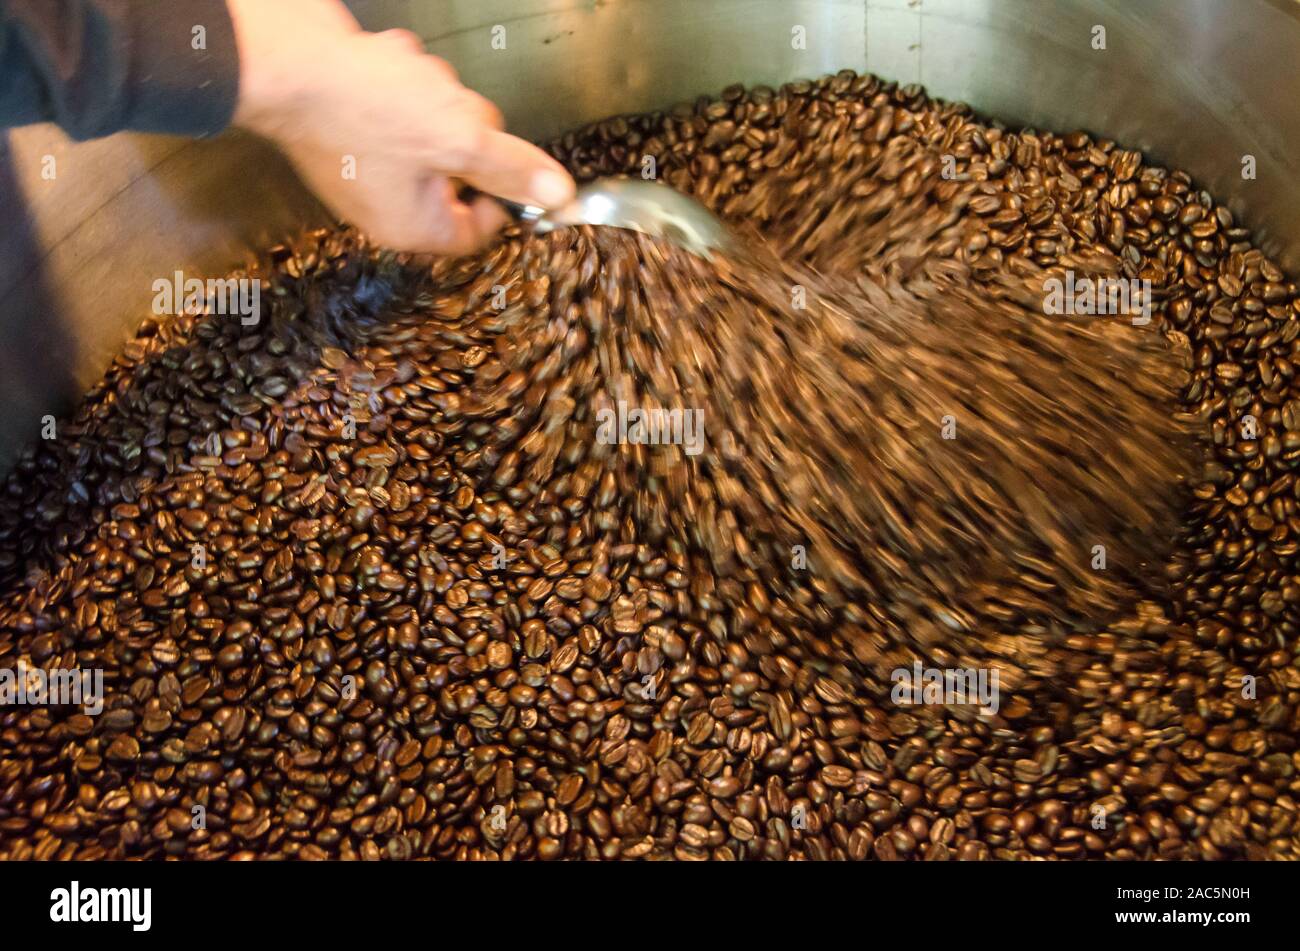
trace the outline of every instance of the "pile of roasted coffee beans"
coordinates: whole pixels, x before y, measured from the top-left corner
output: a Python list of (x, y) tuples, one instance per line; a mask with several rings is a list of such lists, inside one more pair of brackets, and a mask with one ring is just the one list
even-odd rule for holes
[[(844, 73), (775, 90), (734, 88), (667, 113), (612, 119), (563, 137), (552, 151), (580, 176), (639, 174), (653, 156), (659, 177), (765, 239), (785, 263), (755, 269), (783, 283), (753, 296), (755, 311), (851, 333), (858, 301), (932, 314), (955, 286), (974, 296), (956, 314), (987, 313), (996, 338), (999, 308), (1062, 267), (1152, 281), (1153, 324), (1139, 333), (1118, 318), (1077, 331), (1079, 338), (1129, 333), (1135, 348), (1107, 350), (1123, 368), (1099, 417), (1155, 426), (1125, 395), (1158, 400), (1167, 384), (1156, 338), (1190, 355), (1191, 380), (1163, 407), (1171, 440), (1193, 416), (1207, 436), (1209, 460), (1184, 500), (1177, 551), (1146, 568), (1151, 594), (1118, 615), (1055, 630), (1020, 612), (1017, 597), (1064, 605), (1062, 552), (977, 601), (973, 641), (1039, 675), (1008, 685), (992, 715), (893, 703), (876, 657), (911, 634), (880, 586), (875, 604), (852, 584), (850, 547), (864, 542), (815, 506), (780, 524), (787, 500), (820, 501), (820, 491), (784, 484), (751, 503), (753, 430), (804, 377), (755, 377), (753, 409), (702, 392), (704, 451), (601, 441), (591, 415), (617, 401), (689, 409), (694, 393), (649, 381), (742, 381), (737, 359), (758, 340), (805, 375), (810, 353), (857, 353), (864, 341), (783, 335), (765, 323), (713, 344), (719, 365), (691, 368), (644, 291), (702, 264), (644, 239), (579, 232), (505, 239), (480, 256), (422, 267), (372, 252), (348, 232), (315, 233), (269, 257), (261, 324), (186, 315), (149, 322), (55, 438), (33, 446), (5, 482), (0, 505), (0, 665), (104, 670), (103, 712), (48, 705), (0, 707), (0, 856), (8, 858), (220, 857), (367, 858), (1292, 858), (1297, 856), (1294, 623), (1300, 405), (1292, 384), (1300, 307), (1292, 284), (1206, 192), (1106, 140), (1005, 130), (912, 88)], [(852, 423), (851, 405), (827, 415), (812, 391), (785, 407), (793, 447), (825, 447), (805, 419)], [(1105, 601), (1138, 584), (1119, 525), (1087, 527), (1076, 541), (1087, 559), (1093, 531), (1116, 540), (1117, 585), (1094, 579)], [(753, 275), (718, 261), (714, 280), (676, 284), (675, 312), (710, 324), (688, 297), (723, 275), (742, 297)], [(1133, 484), (1118, 510), (1156, 519), (1174, 486)], [(1173, 473), (1177, 460), (1163, 443), (1116, 466)], [(990, 346), (934, 333), (921, 342), (990, 360)], [(822, 540), (808, 545), (806, 569), (786, 560), (796, 521)], [(904, 560), (918, 513), (901, 512), (886, 532)], [(951, 668), (965, 659), (923, 635), (925, 663)], [(807, 275), (806, 312), (789, 303), (792, 275)], [(1063, 452), (1112, 433), (1061, 432)], [(880, 398), (862, 413), (908, 418)], [(866, 478), (845, 519), (864, 518)], [(914, 413), (939, 433), (941, 406)], [(942, 590), (938, 575), (911, 592)]]
[[(706, 260), (672, 245), (612, 229), (570, 230), (525, 244), (520, 262), (492, 268), (476, 279), (501, 288), (515, 275), (552, 288), (545, 303), (499, 311), (507, 328), (469, 386), (446, 411), (487, 425), (494, 487), (544, 486), (594, 459), (613, 482), (619, 513), (631, 512), (636, 530), (618, 539), (658, 545), (675, 539), (707, 562), (691, 570), (690, 587), (738, 582), (720, 589), (725, 625), (756, 610), (748, 590), (755, 584), (778, 609), (762, 608), (767, 640), (832, 643), (832, 654), (866, 665), (873, 676), (844, 674), (868, 689), (915, 662), (966, 669), (996, 665), (1006, 687), (1055, 670), (1050, 631), (1079, 629), (1128, 607), (1178, 525), (1190, 438), (1172, 411), (1183, 374), (1162, 336), (1119, 319), (1045, 319), (1041, 309), (1046, 272), (1031, 264), (1013, 279), (977, 283), (959, 262), (911, 262), (905, 285), (882, 276), (853, 281), (786, 264), (759, 244)], [(630, 406), (647, 408), (650, 445), (600, 441), (600, 422), (628, 416)], [(497, 321), (498, 313), (487, 300), (467, 309), (465, 322)], [(806, 199), (807, 214), (826, 212), (830, 188)], [(852, 234), (870, 244), (878, 229), (898, 225), (889, 217)], [(1093, 549), (1108, 553), (1104, 571), (1093, 563)], [(872, 263), (887, 270), (895, 257), (887, 253)], [(590, 286), (566, 277), (595, 274)]]

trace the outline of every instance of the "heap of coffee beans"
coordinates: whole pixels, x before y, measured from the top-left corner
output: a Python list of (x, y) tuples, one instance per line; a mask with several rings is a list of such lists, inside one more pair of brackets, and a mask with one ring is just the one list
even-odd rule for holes
[[(518, 268), (525, 279), (550, 282), (550, 297), (533, 309), (525, 301), (500, 313), (506, 330), (476, 376), (498, 382), (459, 396), (448, 412), (493, 423), (488, 442), (500, 488), (520, 480), (545, 486), (570, 468), (594, 458), (633, 508), (639, 541), (676, 539), (708, 558), (712, 576), (758, 584), (801, 616), (782, 633), (799, 641), (825, 635), (888, 686), (891, 671), (939, 647), (965, 667), (997, 657), (1007, 684), (1039, 660), (1046, 632), (1106, 620), (1142, 572), (1160, 572), (1156, 555), (1172, 540), (1188, 455), (1184, 429), (1171, 413), (1181, 372), (1160, 337), (1117, 320), (1049, 321), (1041, 313), (1044, 273), (1032, 265), (1016, 280), (976, 285), (962, 264), (912, 265), (907, 284), (844, 281), (784, 264), (764, 246), (709, 261), (666, 243), (612, 229), (570, 230), (526, 245)], [(600, 440), (600, 421), (626, 417), (629, 407), (647, 408), (646, 439)], [(804, 211), (814, 219), (835, 203), (830, 189), (811, 195)], [(850, 233), (871, 245), (881, 222)], [(482, 301), (473, 320), (493, 320), (491, 302)], [(1109, 552), (1108, 570), (1098, 570), (1093, 551)], [(596, 275), (591, 285), (565, 279), (574, 273)], [(505, 286), (510, 273), (492, 270), (494, 286)]]
[[(195, 857), (390, 858), (1296, 858), (1296, 572), (1300, 407), (1295, 390), (1297, 289), (1206, 192), (1104, 139), (1009, 131), (911, 88), (844, 73), (775, 90), (736, 88), (665, 113), (608, 120), (562, 138), (552, 151), (580, 176), (639, 173), (651, 155), (661, 178), (764, 237), (785, 264), (716, 261), (678, 294), (778, 280), (753, 300), (772, 322), (740, 329), (680, 296), (671, 307), (699, 328), (744, 333), (709, 347), (723, 365), (688, 371), (670, 333), (611, 334), (609, 321), (648, 331), (672, 312), (649, 307), (642, 288), (706, 265), (639, 238), (574, 231), (536, 239), (512, 233), (479, 256), (422, 267), (373, 252), (348, 231), (314, 233), (268, 257), (262, 323), (184, 315), (147, 324), (56, 437), (33, 446), (6, 481), (0, 504), (0, 666), (103, 670), (103, 711), (48, 705), (0, 707), (0, 857), (13, 858)], [(852, 586), (853, 546), (884, 543), (833, 529), (835, 512), (789, 515), (780, 494), (740, 504), (761, 473), (745, 428), (776, 408), (756, 400), (835, 372), (801, 363), (809, 353), (857, 353), (864, 340), (803, 336), (815, 319), (847, 334), (864, 298), (884, 321), (900, 301), (918, 316), (1024, 313), (1024, 288), (1071, 266), (1153, 282), (1153, 326), (1104, 317), (1070, 330), (1140, 374), (1111, 381), (1105, 417), (1177, 436), (1180, 410), (1203, 421), (1212, 457), (1183, 514), (1180, 548), (1161, 571), (1169, 588), (1089, 627), (1042, 631), (1015, 598), (1070, 610), (1074, 588), (1034, 585), (1061, 569), (1036, 565), (974, 605), (1011, 610), (969, 634), (974, 649), (1019, 660), (1015, 644), (1032, 645), (1031, 676), (981, 716), (895, 701), (849, 626), (890, 641), (898, 588)], [(727, 360), (754, 343), (790, 345), (778, 355), (800, 378), (756, 380), (752, 408), (702, 390), (704, 450), (574, 437), (569, 425), (626, 397), (694, 409), (668, 378), (733, 386), (746, 375)], [(1168, 385), (1159, 333), (1191, 354), (1191, 376), (1162, 430), (1140, 422)], [(854, 420), (850, 406), (830, 410), (811, 396), (788, 410), (791, 447), (824, 445), (800, 420)], [(1112, 503), (1157, 518), (1174, 487), (1150, 485)], [(990, 354), (989, 345), (932, 332), (923, 339), (941, 355)], [(787, 558), (788, 528), (819, 529), (802, 569)], [(1048, 359), (1055, 345), (1024, 323), (1025, 348)], [(962, 658), (932, 642), (925, 663), (955, 668)], [(1171, 472), (1165, 444), (1149, 446), (1149, 473)], [(843, 499), (845, 519), (862, 518), (867, 498)], [(915, 412), (938, 439), (944, 411)], [(817, 499), (798, 485), (772, 486), (795, 501)], [(953, 453), (971, 432), (958, 408)], [(1123, 534), (1110, 556), (1127, 572)], [(824, 214), (799, 214), (820, 193)]]

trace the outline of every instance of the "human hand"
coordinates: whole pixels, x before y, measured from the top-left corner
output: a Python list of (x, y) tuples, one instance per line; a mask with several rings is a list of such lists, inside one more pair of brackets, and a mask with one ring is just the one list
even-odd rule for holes
[(339, 0), (227, 0), (234, 24), (241, 65), (241, 88), (234, 122), (275, 142), (328, 207), (382, 244), (406, 251), (463, 254), (480, 247), (509, 219), (497, 203), (482, 195), (468, 204), (457, 198), (457, 181), (489, 194), (551, 209), (571, 199), (575, 184), (562, 166), (533, 145), (504, 132), (501, 113), (492, 103), (460, 84), (451, 65), (424, 52), (420, 39), (406, 30), (365, 33)]

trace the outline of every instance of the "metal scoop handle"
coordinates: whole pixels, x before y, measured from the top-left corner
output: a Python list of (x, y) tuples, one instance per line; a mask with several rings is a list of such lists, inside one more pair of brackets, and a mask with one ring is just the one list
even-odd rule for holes
[(534, 225), (545, 216), (547, 210), (539, 206), (523, 204), (506, 199), (499, 196), (490, 196), (504, 208), (514, 221), (524, 224)]
[(660, 183), (628, 179), (605, 178), (581, 185), (573, 201), (561, 208), (548, 210), (493, 196), (516, 220), (531, 225), (538, 233), (545, 233), (559, 227), (582, 225), (595, 225), (625, 228), (670, 241), (685, 249), (708, 258), (713, 252), (734, 248), (734, 240), (725, 225), (694, 199)]

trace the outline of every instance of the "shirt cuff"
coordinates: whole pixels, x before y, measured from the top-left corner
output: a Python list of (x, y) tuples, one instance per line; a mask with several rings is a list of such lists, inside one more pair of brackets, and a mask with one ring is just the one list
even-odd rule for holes
[(126, 85), (130, 98), (123, 124), (126, 129), (200, 137), (220, 132), (229, 125), (235, 112), (239, 89), (239, 60), (233, 25), (225, 0), (134, 0), (130, 3), (129, 72)]

